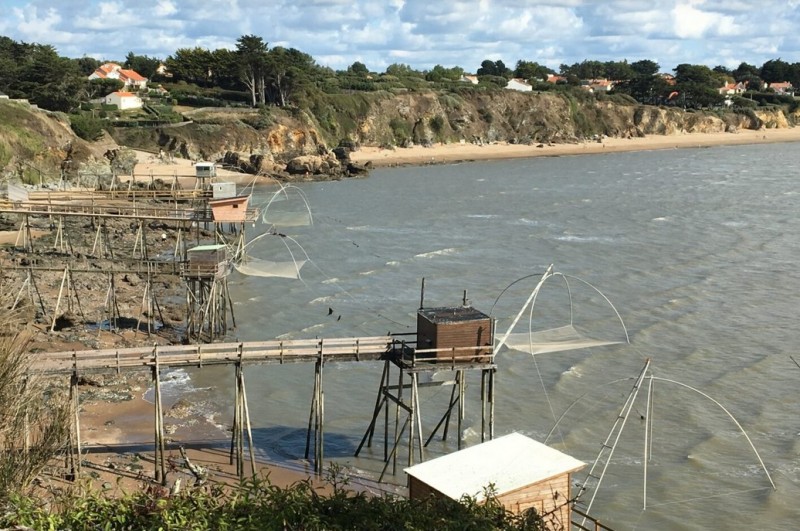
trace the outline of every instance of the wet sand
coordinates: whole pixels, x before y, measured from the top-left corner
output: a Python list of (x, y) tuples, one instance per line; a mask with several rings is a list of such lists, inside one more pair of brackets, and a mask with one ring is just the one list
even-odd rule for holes
[(800, 127), (782, 129), (744, 130), (733, 133), (701, 133), (670, 135), (655, 135), (639, 138), (604, 138), (597, 141), (568, 144), (536, 144), (528, 145), (497, 143), (479, 145), (470, 143), (436, 144), (430, 147), (415, 146), (408, 148), (382, 149), (375, 147), (363, 147), (351, 154), (351, 159), (355, 162), (362, 163), (371, 162), (374, 167), (385, 167), (409, 165), (420, 165), (547, 156), (564, 156), (636, 151), (693, 148), (783, 142), (800, 142)]

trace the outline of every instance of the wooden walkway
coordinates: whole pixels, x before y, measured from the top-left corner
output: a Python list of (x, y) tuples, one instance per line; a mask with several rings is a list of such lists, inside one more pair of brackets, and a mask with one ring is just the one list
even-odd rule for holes
[[(270, 363), (279, 364), (303, 362), (351, 362), (385, 360), (393, 356), (398, 357), (397, 361), (405, 370), (424, 369), (431, 370), (434, 366), (458, 368), (467, 368), (471, 365), (492, 366), (491, 356), (474, 357), (477, 347), (415, 350), (406, 346), (405, 341), (399, 341), (395, 335), (361, 337), (287, 340), (139, 347), (116, 349), (88, 350), (37, 353), (33, 355), (32, 371), (50, 374), (63, 374), (133, 370), (156, 367), (165, 368), (251, 363)], [(436, 358), (436, 363), (432, 365), (431, 358)]]
[(32, 371), (55, 374), (133, 370), (151, 367), (169, 368), (244, 363), (282, 363), (312, 362), (322, 359), (326, 361), (371, 361), (383, 359), (391, 352), (397, 340), (391, 336), (316, 339), (187, 345), (180, 345), (39, 353), (33, 355)]
[[(189, 221), (208, 222), (214, 222), (210, 208), (203, 207), (197, 208), (167, 207), (133, 203), (111, 204), (89, 201), (78, 203), (37, 203), (33, 202), (23, 203), (17, 202), (0, 204), (0, 214), (36, 215), (55, 216), (77, 216), (101, 218), (171, 221), (185, 222)], [(252, 222), (258, 219), (258, 209), (248, 208), (244, 222)]]

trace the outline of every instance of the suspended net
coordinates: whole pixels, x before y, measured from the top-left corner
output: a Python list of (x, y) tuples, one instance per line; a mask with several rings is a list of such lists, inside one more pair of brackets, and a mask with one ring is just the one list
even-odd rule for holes
[[(569, 277), (553, 270), (551, 265), (544, 274), (504, 334), (496, 337), (494, 350), (495, 354), (504, 346), (512, 350), (528, 353), (533, 355), (618, 344), (629, 342), (627, 331), (618, 312), (611, 302), (594, 286), (576, 277)], [(573, 295), (569, 280), (575, 281), (590, 288), (611, 308), (619, 324), (619, 331), (611, 338), (607, 336), (603, 338), (591, 337), (575, 328), (573, 321), (574, 310), (573, 305)], [(566, 324), (541, 330), (534, 330), (532, 326), (534, 315), (534, 307), (544, 282), (554, 277), (562, 279), (567, 297), (567, 306), (569, 314)], [(521, 318), (528, 313), (527, 327), (520, 323)], [(521, 328), (528, 331), (515, 331)]]
[(289, 261), (279, 262), (252, 258), (248, 258), (246, 262), (235, 264), (235, 269), (240, 273), (251, 276), (299, 279), (301, 269), (307, 260)]
[(534, 332), (510, 333), (503, 344), (510, 349), (531, 354), (540, 354), (596, 347), (624, 343), (620, 340), (613, 340), (595, 339), (584, 336), (570, 324), (556, 328)]
[(262, 222), (276, 228), (306, 226), (313, 225), (313, 217), (306, 196), (301, 189), (293, 185), (281, 185), (260, 208)]

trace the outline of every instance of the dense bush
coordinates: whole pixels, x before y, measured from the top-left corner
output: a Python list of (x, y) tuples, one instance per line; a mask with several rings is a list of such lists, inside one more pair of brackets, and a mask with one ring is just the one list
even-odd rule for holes
[(97, 140), (102, 137), (105, 123), (102, 119), (94, 117), (90, 114), (72, 114), (70, 117), (70, 124), (71, 128), (76, 135), (84, 140), (91, 141)]
[(172, 496), (165, 489), (153, 488), (115, 499), (94, 491), (64, 499), (56, 510), (44, 508), (31, 498), (14, 497), (0, 516), (0, 527), (72, 530), (174, 529), (275, 530), (299, 529), (308, 530), (339, 529), (392, 530), (543, 530), (540, 518), (533, 511), (521, 517), (506, 512), (490, 493), (486, 502), (479, 504), (469, 498), (459, 502), (442, 498), (412, 500), (390, 496), (373, 496), (347, 490), (334, 481), (332, 494), (322, 495), (308, 482), (301, 482), (287, 488), (279, 488), (262, 479), (251, 479), (232, 489), (217, 485), (191, 490)]

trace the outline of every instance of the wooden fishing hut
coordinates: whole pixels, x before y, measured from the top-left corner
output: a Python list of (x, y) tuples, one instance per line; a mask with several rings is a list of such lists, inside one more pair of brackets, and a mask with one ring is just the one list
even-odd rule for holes
[(187, 286), (187, 304), (186, 333), (188, 339), (200, 339), (205, 335), (211, 342), (217, 337), (224, 336), (227, 331), (227, 315), (230, 311), (233, 326), (235, 327), (235, 318), (233, 314), (233, 307), (228, 288), (227, 280), (230, 267), (230, 258), (227, 244), (210, 244), (197, 246), (187, 250), (187, 260), (183, 265), (182, 276)]
[(211, 162), (200, 161), (195, 163), (195, 175), (198, 181), (203, 181), (207, 178), (212, 178), (216, 177), (216, 168), (215, 163)]
[(407, 468), (409, 495), (410, 499), (423, 499), (431, 495), (459, 500), (466, 495), (481, 503), (486, 500), (486, 489), (493, 485), (497, 500), (509, 511), (518, 514), (532, 508), (540, 515), (546, 515), (546, 529), (569, 529), (571, 520), (571, 474), (583, 468), (586, 464), (557, 450), (518, 433), (513, 433)]
[[(397, 455), (400, 442), (408, 429), (408, 466), (413, 465), (415, 448), (420, 461), (425, 461), (424, 450), (442, 428), (442, 441), (447, 439), (451, 417), (456, 416), (458, 449), (462, 447), (462, 424), (466, 415), (465, 403), (468, 373), (480, 373), (481, 441), (494, 437), (494, 378), (496, 371), (493, 348), (494, 338), (494, 327), (492, 318), (467, 304), (466, 291), (461, 306), (424, 308), (424, 279), (423, 296), (417, 315), (417, 334), (395, 334), (391, 353), (385, 362), (372, 419), (354, 455), (358, 456), (364, 445), (370, 446), (382, 410), (384, 421), (384, 467), (381, 480), (391, 462), (393, 475), (397, 473)], [(419, 392), (421, 388), (451, 386), (451, 393), (441, 418), (424, 440)], [(389, 433), (390, 402), (395, 404), (394, 434)], [(397, 368), (396, 384), (392, 384), (391, 365)], [(450, 374), (445, 380), (432, 378), (434, 373), (440, 376)], [(421, 383), (420, 374), (429, 374)]]

